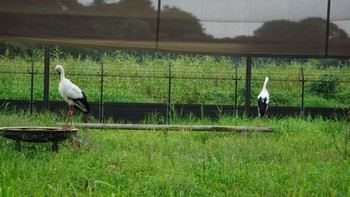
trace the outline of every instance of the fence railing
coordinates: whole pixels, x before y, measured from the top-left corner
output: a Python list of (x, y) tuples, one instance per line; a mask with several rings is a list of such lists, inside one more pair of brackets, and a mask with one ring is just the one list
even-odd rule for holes
[[(140, 120), (142, 115), (143, 118), (151, 113), (158, 113), (170, 121), (172, 112), (180, 113), (184, 112), (202, 116), (216, 117), (220, 114), (245, 114), (249, 116), (255, 116), (256, 112), (255, 103), (249, 101), (255, 98), (251, 92), (252, 75), (251, 70), (251, 59), (247, 57), (246, 74), (245, 79), (238, 75), (238, 65), (233, 65), (234, 73), (231, 77), (214, 77), (202, 76), (198, 77), (188, 76), (179, 76), (173, 73), (171, 63), (169, 63), (166, 74), (158, 75), (139, 74), (135, 75), (108, 73), (104, 68), (104, 63), (100, 63), (100, 68), (98, 73), (91, 74), (69, 73), (70, 76), (87, 76), (94, 77), (99, 79), (99, 84), (95, 87), (99, 87), (99, 100), (93, 102), (94, 109), (93, 113), (95, 117), (102, 121), (111, 117), (121, 119)], [(148, 79), (160, 78), (167, 81), (167, 101), (163, 103), (135, 103), (113, 102), (105, 102), (105, 81), (107, 77), (128, 78), (143, 78)], [(210, 104), (176, 103), (172, 102), (173, 93), (172, 88), (174, 80), (186, 80), (211, 80), (232, 81), (233, 96), (232, 103), (218, 104)], [(330, 107), (326, 108), (305, 106), (305, 84), (318, 80), (305, 78), (304, 67), (300, 66), (300, 79), (275, 79), (275, 82), (291, 82), (300, 86), (300, 106), (270, 106), (269, 110), (269, 114), (273, 116), (306, 113), (314, 116), (318, 114), (329, 117), (335, 114), (342, 115), (349, 109), (345, 107), (341, 108)], [(0, 74), (14, 74), (29, 75), (30, 80), (29, 101), (20, 101), (13, 99), (2, 100), (1, 103), (10, 103), (12, 107), (19, 106), (19, 108), (27, 108), (32, 113), (34, 109), (43, 109), (56, 110), (57, 104), (62, 110), (62, 104), (56, 100), (50, 100), (48, 90), (44, 91), (49, 87), (48, 81), (44, 84), (43, 99), (34, 99), (34, 89), (36, 85), (34, 79), (39, 75), (49, 81), (49, 76), (55, 74), (44, 71), (35, 71), (34, 66), (32, 62), (31, 69), (26, 72), (20, 72), (12, 73), (5, 70), (0, 71)], [(242, 83), (245, 80), (244, 105), (238, 102), (238, 98), (242, 96), (238, 91), (238, 83)], [(125, 113), (120, 112), (116, 113), (119, 109), (117, 107), (125, 108)], [(133, 114), (129, 109), (134, 109), (137, 115), (130, 116), (127, 114)], [(340, 83), (350, 83), (348, 80), (339, 80)], [(198, 108), (202, 109), (199, 113)], [(144, 108), (147, 110), (142, 110)]]
[[(171, 104), (173, 105), (150, 103), (106, 103), (92, 102), (90, 104), (91, 110), (90, 115), (101, 122), (112, 119), (117, 122), (132, 123), (139, 123), (146, 120), (150, 120), (162, 124), (170, 124), (174, 117), (190, 117), (217, 119), (224, 116), (242, 116), (246, 115), (246, 110), (244, 106), (239, 106), (236, 108), (232, 105), (211, 105), (189, 104)], [(326, 118), (349, 118), (350, 108), (328, 108), (306, 107), (302, 110), (298, 107), (270, 107), (267, 116), (270, 117), (301, 116), (305, 116), (316, 117), (320, 116)], [(28, 110), (30, 106), (36, 111), (46, 111), (43, 101), (35, 101), (31, 103), (29, 101), (21, 100), (0, 100), (0, 105), (2, 109), (15, 110)], [(49, 104), (51, 112), (65, 114), (67, 107), (67, 103), (60, 101), (51, 101)], [(257, 117), (257, 110), (255, 107), (250, 109), (249, 113), (251, 117)]]

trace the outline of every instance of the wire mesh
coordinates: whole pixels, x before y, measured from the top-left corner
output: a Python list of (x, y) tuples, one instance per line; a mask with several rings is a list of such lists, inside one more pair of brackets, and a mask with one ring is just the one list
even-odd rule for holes
[(350, 21), (349, 12), (350, 2), (345, 0), (258, 0), (166, 0), (120, 1), (109, 2), (105, 1), (98, 1), (90, 3), (79, 1), (36, 1), (2, 0), (0, 4), (0, 16), (2, 20), (0, 24), (0, 40), (20, 40), (59, 44), (67, 44), (79, 46), (90, 46), (109, 47), (121, 49), (131, 49), (213, 54), (230, 55), (237, 55), (315, 57), (350, 57)]
[[(66, 73), (66, 77), (79, 86), (86, 94), (90, 102), (144, 103), (177, 104), (231, 105), (245, 106), (246, 100), (245, 61), (239, 60), (232, 61), (226, 57), (200, 56), (185, 56), (171, 59), (166, 61), (148, 60), (143, 62), (125, 63), (118, 63), (108, 62), (104, 63), (92, 61), (75, 61), (71, 64), (63, 63)], [(270, 93), (270, 106), (277, 107), (330, 107), (347, 108), (350, 95), (350, 78), (347, 72), (348, 66), (343, 64), (325, 67), (315, 64), (312, 59), (303, 63), (299, 60), (290, 60), (286, 62), (277, 59), (273, 60), (264, 58), (253, 58), (251, 82), (251, 106), (256, 106), (256, 98), (261, 90), (265, 77), (269, 76), (270, 80), (267, 87)], [(2, 84), (1, 99), (39, 101), (43, 100), (43, 82), (44, 78), (43, 67), (43, 62), (39, 61), (33, 63), (29, 61), (19, 61), (12, 59), (0, 58), (0, 80)], [(50, 101), (61, 101), (62, 99), (58, 92), (59, 77), (54, 70), (57, 60), (51, 59), (49, 97)], [(323, 88), (324, 84), (330, 84), (334, 82), (334, 86)]]

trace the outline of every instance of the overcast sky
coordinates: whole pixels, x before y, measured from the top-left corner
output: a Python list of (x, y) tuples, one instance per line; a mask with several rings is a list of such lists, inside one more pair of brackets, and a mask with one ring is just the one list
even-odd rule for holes
[[(217, 38), (224, 37), (234, 37), (240, 35), (252, 35), (254, 30), (260, 27), (264, 22), (274, 20), (282, 19), (296, 21), (310, 17), (320, 17), (326, 19), (327, 17), (327, 6), (328, 0), (161, 0), (162, 7), (167, 5), (171, 7), (177, 7), (196, 16), (201, 22), (207, 33), (212, 35)], [(350, 37), (350, 0), (331, 0), (331, 21), (347, 32)], [(93, 0), (77, 0), (83, 4), (88, 4), (93, 2)], [(157, 8), (158, 0), (151, 0), (154, 7)], [(118, 2), (120, 0), (105, 0), (105, 2), (112, 3)]]

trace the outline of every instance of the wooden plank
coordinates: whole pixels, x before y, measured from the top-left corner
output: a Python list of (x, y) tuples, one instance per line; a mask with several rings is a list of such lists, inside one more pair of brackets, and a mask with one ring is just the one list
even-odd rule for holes
[[(72, 126), (79, 128), (103, 129), (108, 129), (131, 130), (174, 130), (197, 131), (222, 131), (226, 132), (239, 131), (239, 132), (244, 131), (271, 132), (275, 131), (273, 127), (267, 127), (263, 126), (259, 127), (255, 126), (222, 126), (200, 125), (167, 125), (145, 124), (112, 124), (92, 123), (76, 123)], [(59, 126), (63, 126), (66, 124), (62, 123), (58, 123)]]

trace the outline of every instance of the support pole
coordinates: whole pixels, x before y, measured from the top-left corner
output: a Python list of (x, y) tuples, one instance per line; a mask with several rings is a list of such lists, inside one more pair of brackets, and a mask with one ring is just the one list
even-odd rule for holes
[(99, 112), (99, 116), (100, 122), (103, 122), (104, 120), (104, 110), (103, 95), (104, 89), (103, 91), (104, 83), (104, 66), (102, 61), (101, 63), (101, 69), (100, 82), (101, 80), (100, 87), (100, 95)]
[(34, 98), (33, 94), (34, 90), (33, 91), (34, 85), (34, 61), (32, 57), (31, 68), (31, 72), (30, 70), (31, 78), (31, 83), (30, 98), (30, 114), (34, 113), (33, 112), (33, 107), (34, 101), (33, 96)]
[(251, 60), (252, 62), (251, 57), (247, 57), (246, 60), (246, 80), (245, 103), (245, 112), (247, 116), (248, 116), (252, 115), (250, 113), (251, 106), (250, 108), (251, 102), (250, 98), (251, 90)]
[(236, 63), (235, 66), (235, 93), (234, 106), (235, 110), (234, 108), (234, 115), (237, 116), (238, 114), (238, 99), (237, 101), (238, 95), (238, 70), (237, 72), (238, 68), (238, 63)]
[(156, 37), (155, 44), (155, 48), (158, 49), (159, 40), (160, 26), (160, 21), (161, 5), (161, 0), (158, 0), (157, 14), (156, 29)]
[(330, 24), (330, 16), (331, 4), (331, 0), (328, 0), (327, 7), (327, 16), (326, 29), (325, 44), (325, 56), (328, 56), (329, 44), (329, 40)]
[(171, 114), (171, 77), (172, 79), (171, 72), (171, 64), (169, 61), (168, 74), (168, 94), (167, 109), (167, 124), (170, 124)]
[(18, 152), (22, 151), (21, 150), (21, 142), (18, 140), (16, 140), (15, 145), (15, 150)]
[(52, 152), (57, 153), (59, 149), (59, 146), (57, 141), (56, 141), (52, 143)]
[(50, 66), (50, 48), (46, 43), (44, 46), (44, 85), (43, 100), (44, 110), (49, 110), (49, 84)]
[(302, 97), (301, 104), (301, 111), (304, 118), (305, 113), (304, 106), (305, 89), (305, 84), (304, 69), (302, 65), (301, 69), (301, 73), (302, 77), (301, 82), (302, 83), (301, 86), (302, 84), (301, 97)]

